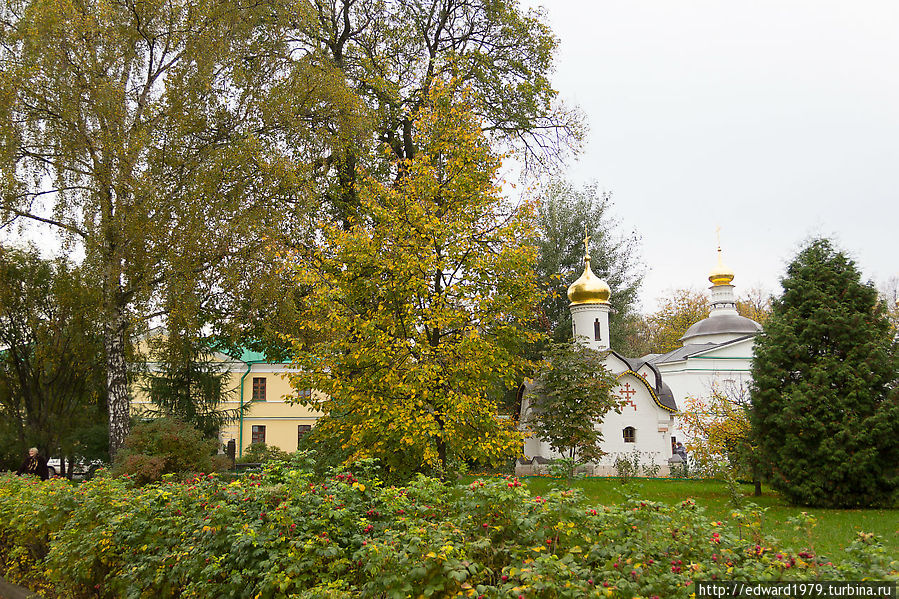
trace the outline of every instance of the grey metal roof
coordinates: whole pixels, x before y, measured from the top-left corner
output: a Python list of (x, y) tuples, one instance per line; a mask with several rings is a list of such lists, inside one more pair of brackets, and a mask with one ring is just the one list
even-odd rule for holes
[(722, 347), (753, 337), (755, 333), (748, 335), (744, 335), (728, 341), (716, 343), (703, 343), (689, 344), (676, 349), (665, 354), (657, 355), (647, 360), (653, 365), (679, 361), (684, 360), (694, 355), (700, 354), (717, 348)]
[(683, 342), (695, 337), (699, 336), (715, 334), (732, 334), (739, 335), (756, 334), (762, 331), (762, 327), (756, 322), (750, 319), (734, 314), (723, 314), (725, 315), (710, 316), (696, 323), (690, 327), (680, 339)]
[(662, 375), (651, 360), (647, 360), (644, 358), (627, 358), (612, 349), (612, 352), (628, 365), (630, 370), (636, 373), (643, 365), (647, 365), (654, 372), (657, 383), (653, 390), (660, 404), (674, 411), (678, 410), (674, 395), (671, 389), (662, 379)]
[(664, 354), (657, 355), (649, 360), (652, 364), (656, 364), (679, 361), (698, 353), (717, 347), (721, 343), (705, 343), (701, 344), (693, 344), (681, 347)]

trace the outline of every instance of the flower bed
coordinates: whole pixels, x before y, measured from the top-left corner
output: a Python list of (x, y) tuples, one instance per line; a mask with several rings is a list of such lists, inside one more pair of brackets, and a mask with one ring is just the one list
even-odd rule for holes
[(423, 476), (403, 488), (387, 487), (363, 475), (344, 473), (319, 482), (308, 473), (274, 464), (263, 473), (231, 482), (212, 474), (183, 482), (169, 481), (142, 488), (125, 479), (100, 478), (75, 486), (62, 481), (41, 482), (7, 475), (0, 476), (0, 573), (7, 579), (65, 597), (408, 597), (690, 597), (694, 580), (794, 580), (891, 579), (897, 575), (876, 538), (862, 534), (837, 564), (803, 549), (782, 547), (761, 535), (752, 509), (735, 513), (730, 523), (713, 521), (689, 499), (674, 507), (636, 499), (614, 507), (584, 508), (578, 491), (556, 490), (534, 498), (517, 479), (486, 479), (453, 488)]

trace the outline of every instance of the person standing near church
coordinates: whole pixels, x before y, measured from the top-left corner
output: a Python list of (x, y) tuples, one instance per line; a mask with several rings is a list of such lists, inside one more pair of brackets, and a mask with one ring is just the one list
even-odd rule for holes
[(28, 455), (18, 470), (16, 475), (31, 474), (39, 476), (43, 480), (47, 480), (49, 476), (47, 464), (47, 460), (40, 455), (37, 448), (33, 447), (28, 450)]

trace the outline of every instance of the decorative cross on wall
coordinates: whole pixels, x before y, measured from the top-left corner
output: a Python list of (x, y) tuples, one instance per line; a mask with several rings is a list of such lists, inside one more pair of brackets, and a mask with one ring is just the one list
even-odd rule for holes
[(620, 392), (621, 395), (625, 396), (624, 403), (629, 405), (633, 407), (636, 412), (637, 408), (635, 402), (631, 399), (637, 392), (635, 389), (631, 388), (630, 384), (626, 382)]

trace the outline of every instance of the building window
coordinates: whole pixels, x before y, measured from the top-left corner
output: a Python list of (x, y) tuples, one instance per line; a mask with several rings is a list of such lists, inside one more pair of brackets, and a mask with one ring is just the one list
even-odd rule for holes
[(623, 438), (625, 443), (635, 443), (635, 428), (630, 426), (623, 429)]
[(311, 431), (311, 425), (298, 425), (298, 448), (300, 444), (304, 435), (305, 435)]
[(254, 444), (266, 442), (266, 425), (252, 425), (252, 431), (251, 442)]
[(600, 341), (601, 339), (601, 327), (599, 319), (597, 318), (594, 323), (594, 337), (596, 341)]
[(266, 378), (262, 377), (254, 377), (253, 382), (252, 401), (266, 401)]
[(297, 391), (297, 394), (298, 398), (303, 399), (307, 399), (311, 398), (312, 393), (312, 389), (302, 389)]

